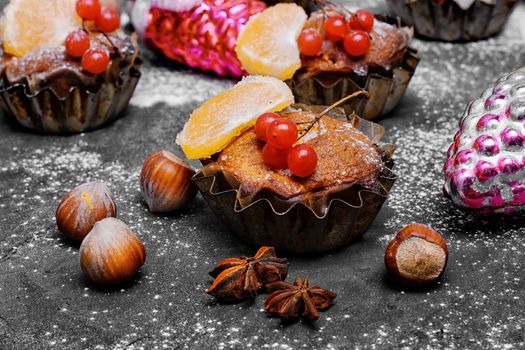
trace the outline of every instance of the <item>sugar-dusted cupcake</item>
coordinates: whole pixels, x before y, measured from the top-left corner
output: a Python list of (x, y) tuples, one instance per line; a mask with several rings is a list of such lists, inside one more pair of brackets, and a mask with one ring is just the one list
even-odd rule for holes
[(213, 98), (194, 111), (177, 139), (188, 158), (201, 160), (206, 164), (194, 178), (196, 185), (216, 215), (237, 235), (247, 243), (255, 246), (270, 245), (280, 250), (296, 253), (314, 253), (339, 248), (352, 242), (365, 232), (378, 213), (395, 179), (391, 169), (392, 165), (391, 157), (394, 149), (392, 145), (378, 146), (383, 130), (380, 126), (354, 116), (347, 118), (343, 110), (302, 105), (289, 105), (293, 100), (292, 93), (283, 82), (271, 77), (250, 76), (220, 95)]
[(412, 29), (401, 25), (398, 19), (382, 16), (375, 16), (363, 9), (352, 13), (342, 7), (334, 5), (325, 5), (319, 10), (307, 17), (302, 8), (293, 4), (278, 4), (252, 17), (239, 37), (237, 47), (237, 54), (245, 70), (252, 74), (271, 75), (286, 81), (291, 88), (297, 101), (301, 103), (321, 105), (329, 105), (355, 92), (363, 89), (368, 91), (370, 95), (368, 99), (362, 97), (347, 102), (344, 107), (348, 114), (355, 113), (364, 118), (371, 120), (390, 112), (400, 101), (419, 61), (415, 51), (408, 46), (412, 35)]
[(136, 39), (121, 33), (119, 13), (112, 9), (101, 6), (98, 0), (49, 0), (43, 1), (21, 0), (11, 0), (4, 10), (2, 20), (0, 62), (0, 106), (6, 114), (25, 127), (42, 133), (74, 133), (95, 129), (116, 119), (126, 108), (140, 77), (140, 61)]
[(482, 39), (496, 35), (501, 31), (518, 0), (387, 0), (392, 9), (407, 23), (415, 28), (416, 33), (420, 36), (428, 38), (452, 42), (457, 41), (472, 41)]

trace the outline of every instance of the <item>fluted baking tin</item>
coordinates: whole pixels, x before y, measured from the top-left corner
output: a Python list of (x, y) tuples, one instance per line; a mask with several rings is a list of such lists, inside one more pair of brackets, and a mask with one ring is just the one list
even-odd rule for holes
[(73, 86), (65, 96), (60, 96), (50, 88), (44, 88), (32, 93), (28, 93), (26, 84), (5, 85), (5, 82), (0, 82), (0, 108), (11, 118), (23, 126), (38, 132), (54, 134), (61, 133), (78, 133), (95, 129), (111, 122), (120, 117), (128, 105), (141, 75), (140, 68), (142, 61), (138, 57), (127, 67), (115, 67), (119, 70), (118, 77), (115, 82), (106, 77), (97, 89), (92, 91), (82, 86)]
[(416, 33), (421, 37), (452, 42), (457, 41), (473, 41), (493, 36), (500, 32), (514, 8), (517, 0), (493, 0), (485, 1), (481, 0), (467, 1), (468, 7), (462, 5), (465, 1), (446, 0), (441, 4), (434, 0), (387, 0), (393, 11), (409, 25), (414, 26)]
[[(417, 51), (409, 47), (404, 54), (401, 64), (388, 71), (376, 71), (372, 70), (364, 77), (355, 73), (321, 72), (304, 79), (293, 78), (286, 81), (292, 90), (297, 102), (312, 105), (330, 105), (359, 90), (367, 90), (370, 95), (369, 99), (363, 96), (350, 100), (343, 105), (347, 114), (355, 113), (366, 120), (374, 120), (390, 112), (397, 106), (404, 94), (419, 62)], [(402, 27), (399, 18), (376, 16), (383, 21)]]
[[(321, 191), (309, 197), (308, 203), (298, 200), (283, 200), (273, 193), (261, 192), (245, 197), (240, 196), (238, 181), (230, 174), (209, 163), (194, 176), (195, 183), (212, 210), (230, 230), (246, 243), (255, 247), (270, 245), (283, 252), (299, 254), (320, 253), (343, 247), (358, 239), (369, 227), (381, 208), (396, 178), (392, 171), (393, 163), (391, 158), (395, 148), (393, 145), (382, 145), (380, 149), (386, 166), (378, 180), (375, 188), (365, 188), (352, 184), (342, 185), (327, 191)], [(374, 143), (378, 143), (385, 130), (377, 124), (353, 116), (348, 121), (367, 135)], [(299, 108), (318, 113), (323, 107), (312, 107), (300, 106)], [(338, 116), (344, 115), (343, 111), (339, 109)]]

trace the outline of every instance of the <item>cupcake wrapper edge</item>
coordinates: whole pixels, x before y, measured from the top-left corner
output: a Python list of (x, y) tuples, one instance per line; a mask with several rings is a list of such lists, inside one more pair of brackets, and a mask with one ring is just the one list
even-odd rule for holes
[[(270, 192), (262, 191), (243, 198), (239, 194), (237, 181), (231, 174), (215, 167), (211, 163), (205, 166), (193, 178), (196, 185), (213, 212), (232, 232), (249, 245), (255, 246), (270, 245), (283, 252), (298, 254), (320, 253), (343, 247), (358, 239), (368, 228), (376, 217), (396, 179), (394, 174), (391, 170), (393, 166), (392, 155), (396, 146), (384, 144), (381, 148), (385, 164), (384, 172), (378, 179), (377, 188), (369, 189), (354, 185), (342, 185), (330, 190), (309, 196), (308, 200), (283, 200)], [(371, 140), (378, 140), (384, 132), (383, 128), (371, 122), (354, 117), (354, 125), (369, 136)]]
[(420, 36), (432, 39), (452, 42), (459, 41), (473, 41), (487, 38), (495, 35), (500, 32), (514, 9), (517, 2), (516, 0), (499, 0), (493, 5), (477, 0), (467, 9), (462, 9), (458, 4), (453, 1), (448, 1), (440, 6), (432, 0), (387, 0), (393, 11), (399, 16), (409, 25), (414, 26), (416, 33)]
[(0, 108), (11, 118), (24, 127), (38, 132), (51, 134), (64, 133), (78, 133), (95, 129), (116, 120), (127, 107), (141, 76), (140, 68), (142, 61), (137, 57), (132, 65), (119, 73), (118, 82), (104, 81), (95, 92), (81, 86), (72, 86), (65, 98), (59, 97), (51, 88), (44, 88), (34, 93), (28, 93), (26, 84), (17, 84), (0, 87)]

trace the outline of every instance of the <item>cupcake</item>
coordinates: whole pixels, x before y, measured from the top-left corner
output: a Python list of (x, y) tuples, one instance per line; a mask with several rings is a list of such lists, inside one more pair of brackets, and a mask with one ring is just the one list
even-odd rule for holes
[(392, 9), (407, 23), (415, 28), (416, 33), (420, 36), (432, 39), (454, 42), (455, 41), (472, 41), (487, 38), (498, 34), (502, 29), (515, 6), (517, 0), (387, 0)]
[[(380, 126), (355, 116), (347, 117), (343, 109), (291, 104), (291, 92), (283, 82), (271, 77), (249, 76), (229, 90), (207, 102), (193, 113), (176, 140), (190, 159), (201, 159), (205, 165), (194, 177), (194, 181), (210, 207), (229, 229), (247, 243), (254, 246), (269, 245), (291, 253), (319, 253), (342, 247), (354, 241), (364, 233), (377, 215), (395, 179), (391, 169), (393, 165), (391, 158), (394, 149), (392, 145), (378, 145), (383, 130)], [(267, 90), (271, 93), (267, 96), (261, 90)], [(224, 111), (226, 105), (230, 110)]]
[(8, 116), (25, 127), (43, 133), (76, 133), (98, 128), (114, 120), (121, 115), (126, 108), (140, 77), (140, 61), (136, 37), (129, 37), (120, 31), (120, 17), (114, 9), (101, 6), (98, 1), (53, 0), (43, 2), (27, 0), (11, 0), (4, 10), (2, 20), (0, 62), (0, 106)]
[[(359, 10), (353, 13), (335, 5), (326, 5), (308, 17), (301, 8), (293, 4), (278, 4), (251, 18), (238, 40), (237, 53), (244, 69), (251, 74), (264, 74), (274, 76), (286, 81), (292, 90), (297, 102), (313, 105), (329, 105), (357, 91), (364, 89), (370, 93), (369, 98), (360, 98), (349, 101), (343, 106), (348, 114), (355, 113), (368, 120), (373, 120), (391, 111), (400, 101), (419, 61), (415, 50), (409, 47), (409, 42), (412, 37), (412, 30), (401, 25), (399, 19), (382, 16), (375, 16), (365, 10)], [(281, 28), (274, 30), (279, 20), (288, 24)], [(261, 37), (269, 38), (264, 45), (259, 45)], [(294, 15), (293, 20), (284, 18)]]

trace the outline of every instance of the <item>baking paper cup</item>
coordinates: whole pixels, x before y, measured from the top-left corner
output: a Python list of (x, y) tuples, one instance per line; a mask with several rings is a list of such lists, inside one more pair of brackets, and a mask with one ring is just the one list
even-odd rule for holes
[(126, 108), (138, 82), (141, 75), (140, 68), (142, 61), (137, 56), (132, 63), (125, 67), (115, 67), (119, 70), (118, 77), (115, 82), (107, 76), (95, 92), (80, 86), (73, 86), (65, 96), (60, 96), (50, 88), (44, 88), (34, 93), (28, 93), (27, 85), (23, 83), (6, 86), (6, 82), (0, 82), (0, 108), (10, 117), (26, 128), (39, 132), (51, 134), (62, 133), (78, 133), (98, 128), (113, 121), (119, 117)]
[[(374, 120), (388, 113), (395, 108), (403, 96), (419, 62), (417, 51), (411, 48), (407, 48), (401, 60), (401, 64), (391, 70), (375, 71), (371, 69), (367, 76), (361, 76), (354, 73), (328, 72), (320, 72), (312, 76), (299, 80), (297, 76), (292, 79), (286, 81), (293, 92), (297, 102), (312, 105), (330, 105), (359, 90), (366, 90), (371, 95), (368, 99), (362, 96), (350, 100), (342, 105), (348, 115), (354, 113), (367, 120)], [(400, 19), (391, 17), (380, 17), (382, 21), (401, 26)]]
[(515, 0), (497, 0), (495, 4), (491, 5), (477, 0), (467, 9), (462, 9), (455, 1), (447, 0), (444, 4), (440, 5), (432, 0), (387, 0), (394, 12), (404, 20), (407, 24), (414, 26), (416, 33), (420, 36), (432, 39), (454, 42), (455, 41), (474, 41), (492, 36), (500, 32), (512, 12), (517, 1)]
[[(235, 177), (212, 162), (207, 164), (193, 178), (199, 190), (212, 210), (225, 225), (243, 241), (255, 247), (267, 245), (276, 247), (279, 251), (298, 254), (319, 253), (339, 248), (350, 244), (362, 235), (372, 223), (383, 204), (396, 178), (391, 170), (393, 166), (392, 156), (395, 149), (394, 145), (378, 146), (382, 154), (385, 167), (378, 180), (375, 188), (365, 188), (359, 185), (347, 184), (330, 189), (309, 194), (293, 200), (283, 200), (270, 191), (261, 191), (245, 197), (241, 196), (239, 183)], [(384, 132), (383, 127), (354, 116), (348, 121), (368, 136), (374, 143), (378, 143)], [(324, 107), (309, 107), (298, 105), (301, 109), (319, 113)], [(337, 113), (330, 116), (344, 117), (344, 112), (341, 108)]]

